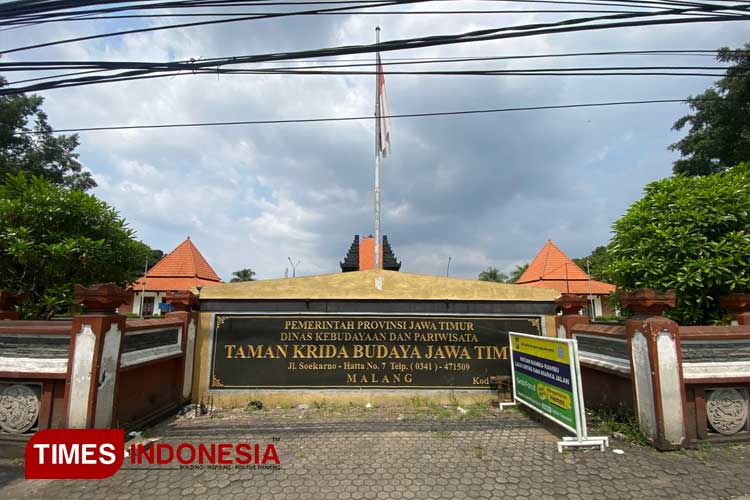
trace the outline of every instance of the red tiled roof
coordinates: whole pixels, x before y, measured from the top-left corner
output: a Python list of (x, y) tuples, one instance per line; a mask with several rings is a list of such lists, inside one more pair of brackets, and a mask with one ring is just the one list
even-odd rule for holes
[(614, 285), (594, 280), (589, 281), (587, 280), (541, 280), (535, 282), (523, 283), (522, 286), (526, 286), (538, 288), (546, 288), (558, 290), (562, 293), (569, 293), (581, 295), (587, 295), (590, 293), (594, 295), (608, 295), (616, 289)]
[[(194, 287), (209, 284), (220, 283), (221, 280), (189, 238), (186, 239), (171, 252), (165, 256), (146, 273), (145, 280), (146, 285), (145, 290), (151, 291), (182, 290), (189, 290)], [(132, 287), (134, 291), (143, 290), (144, 277), (141, 277)]]
[(617, 286), (594, 280), (590, 280), (589, 276), (549, 239), (539, 253), (529, 265), (527, 269), (516, 282), (517, 284), (541, 288), (550, 288), (558, 290), (563, 293), (586, 294), (609, 294), (615, 290)]
[[(190, 290), (195, 287), (220, 283), (216, 281), (207, 280), (199, 278), (189, 278), (149, 277), (146, 282), (145, 291), (179, 291)], [(142, 277), (131, 286), (134, 292), (144, 291)]]

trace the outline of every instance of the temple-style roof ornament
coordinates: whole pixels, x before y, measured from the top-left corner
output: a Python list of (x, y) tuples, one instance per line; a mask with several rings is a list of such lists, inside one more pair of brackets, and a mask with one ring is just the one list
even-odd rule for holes
[[(362, 271), (372, 269), (374, 269), (374, 238), (370, 236), (360, 239), (359, 235), (355, 235), (352, 243), (343, 262), (340, 262), (342, 272)], [(382, 270), (399, 271), (401, 267), (401, 262), (397, 260), (386, 235), (382, 237), (381, 258)]]
[(359, 247), (360, 246), (359, 235), (355, 235), (352, 243), (344, 261), (340, 263), (341, 268), (342, 272), (359, 271)]

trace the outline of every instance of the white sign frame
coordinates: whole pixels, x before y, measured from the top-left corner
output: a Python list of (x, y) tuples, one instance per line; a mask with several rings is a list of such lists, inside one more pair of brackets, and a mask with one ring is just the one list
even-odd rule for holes
[[(602, 452), (609, 446), (609, 440), (607, 436), (588, 436), (586, 417), (582, 385), (580, 363), (576, 339), (564, 339), (549, 337), (543, 337), (514, 332), (509, 332), (511, 376), (513, 384), (513, 399), (515, 404), (519, 403), (531, 409), (565, 429), (574, 433), (575, 437), (565, 436), (557, 444), (558, 452), (562, 453), (564, 447), (581, 447), (598, 446)], [(517, 395), (515, 381), (515, 369), (513, 355), (513, 347), (512, 336), (524, 337), (537, 340), (541, 339), (555, 343), (568, 345), (569, 360), (571, 371), (571, 385), (576, 413), (576, 427), (574, 428), (543, 412)]]

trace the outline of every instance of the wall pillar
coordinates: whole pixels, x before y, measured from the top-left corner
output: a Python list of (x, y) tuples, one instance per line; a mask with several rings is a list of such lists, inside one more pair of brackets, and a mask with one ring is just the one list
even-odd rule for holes
[(750, 325), (750, 294), (746, 293), (740, 293), (736, 292), (720, 298), (720, 306), (728, 310), (731, 316), (731, 325)]
[(588, 303), (586, 298), (582, 296), (571, 294), (562, 294), (555, 302), (556, 308), (562, 311), (563, 314), (555, 317), (555, 325), (558, 338), (563, 338), (572, 339), (572, 330), (576, 325), (589, 323), (589, 317), (580, 315), (580, 311), (586, 307)]
[(680, 448), (686, 440), (687, 420), (687, 408), (682, 370), (679, 324), (663, 316), (664, 311), (675, 306), (675, 291), (661, 292), (651, 289), (640, 289), (628, 294), (624, 294), (621, 299), (622, 306), (632, 311), (634, 315), (626, 322), (636, 414), (640, 427), (656, 448), (663, 450)]
[(79, 285), (75, 285), (75, 301), (85, 307), (85, 312), (73, 318), (72, 325), (65, 393), (65, 427), (70, 428), (109, 428), (112, 424), (116, 385), (126, 318), (115, 313), (117, 307), (127, 302), (129, 295), (126, 291), (110, 283), (97, 285), (87, 288)]
[(0, 320), (20, 320), (20, 314), (12, 309), (12, 307), (19, 304), (22, 298), (22, 295), (18, 293), (6, 290), (0, 290)]
[(174, 311), (166, 314), (166, 319), (177, 318), (183, 322), (181, 344), (183, 351), (182, 362), (180, 366), (182, 384), (180, 395), (182, 403), (184, 403), (191, 399), (191, 394), (195, 361), (195, 353), (196, 337), (199, 317), (198, 308), (199, 301), (197, 296), (191, 292), (187, 291), (182, 292), (167, 292), (166, 297), (167, 303), (173, 305)]

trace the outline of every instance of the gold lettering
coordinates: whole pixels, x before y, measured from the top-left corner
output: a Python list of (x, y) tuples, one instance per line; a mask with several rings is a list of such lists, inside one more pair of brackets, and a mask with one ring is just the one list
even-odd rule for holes
[(452, 357), (454, 358), (458, 357), (458, 353), (459, 351), (458, 346), (454, 345), (449, 345), (443, 347), (448, 357)]
[(255, 346), (248, 344), (247, 347), (249, 357), (254, 358), (261, 358), (263, 354), (262, 352), (263, 346), (262, 344)]

